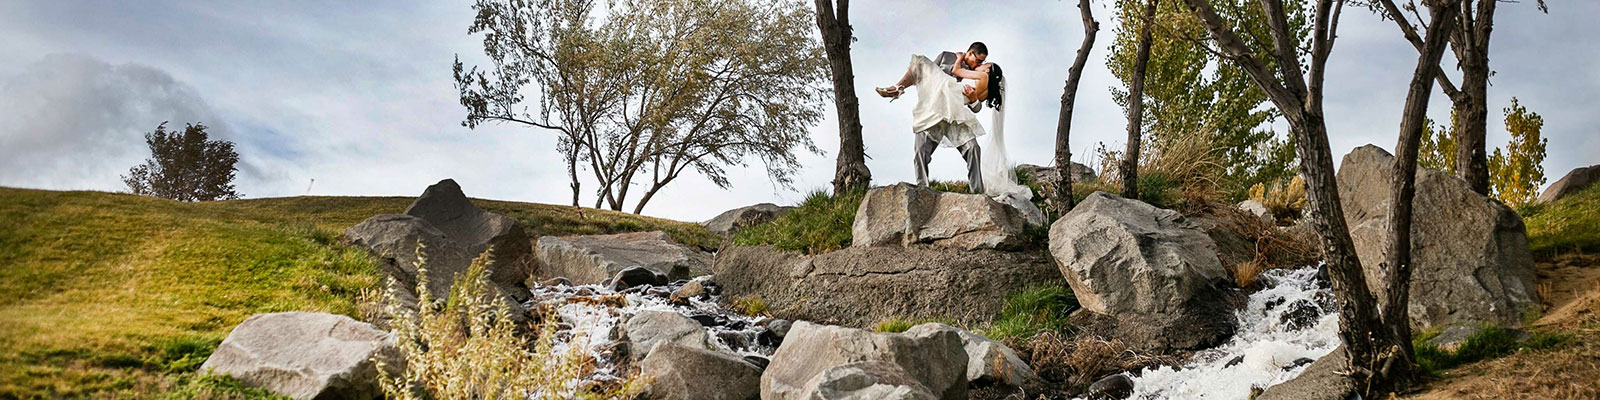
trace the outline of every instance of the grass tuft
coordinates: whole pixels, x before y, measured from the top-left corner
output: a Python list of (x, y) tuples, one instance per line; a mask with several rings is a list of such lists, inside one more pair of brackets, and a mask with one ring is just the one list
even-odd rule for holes
[(881, 333), (901, 333), (906, 331), (913, 327), (927, 323), (939, 323), (947, 325), (956, 326), (954, 322), (946, 318), (933, 317), (929, 318), (907, 319), (903, 318), (891, 318), (879, 321), (871, 329), (871, 331)]
[(1551, 256), (1567, 252), (1588, 253), (1600, 252), (1600, 236), (1594, 233), (1600, 231), (1600, 213), (1595, 212), (1600, 209), (1600, 185), (1595, 185), (1551, 203), (1538, 203), (1521, 206), (1517, 211), (1524, 219), (1527, 231), (1530, 250), (1537, 256)]
[(979, 332), (984, 336), (998, 341), (1009, 342), (1027, 339), (1045, 331), (1060, 331), (1071, 326), (1067, 321), (1068, 314), (1080, 307), (1071, 289), (1061, 286), (1040, 286), (1027, 289), (1009, 296), (1003, 306), (1001, 315)]
[(1436, 331), (1427, 332), (1413, 338), (1413, 349), (1419, 366), (1430, 376), (1438, 376), (1440, 372), (1466, 364), (1499, 357), (1523, 350), (1540, 350), (1554, 347), (1570, 339), (1570, 334), (1546, 332), (1535, 332), (1526, 340), (1520, 342), (1517, 333), (1493, 325), (1487, 325), (1471, 335), (1453, 352), (1425, 343), (1440, 334)]
[(749, 227), (735, 235), (732, 242), (741, 246), (771, 245), (782, 250), (818, 254), (846, 248), (851, 244), (853, 223), (858, 208), (865, 195), (864, 191), (851, 192), (831, 197), (825, 190), (818, 189), (809, 193), (803, 202), (789, 213), (773, 221)]

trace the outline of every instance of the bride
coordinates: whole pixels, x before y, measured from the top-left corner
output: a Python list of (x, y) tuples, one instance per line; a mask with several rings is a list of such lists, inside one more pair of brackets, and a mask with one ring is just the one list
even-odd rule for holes
[[(958, 65), (946, 70), (923, 55), (915, 55), (903, 77), (893, 86), (875, 89), (880, 96), (896, 100), (910, 87), (917, 87), (917, 102), (912, 111), (912, 130), (916, 135), (914, 166), (918, 185), (927, 185), (927, 167), (929, 158), (936, 147), (958, 148), (968, 165), (969, 187), (973, 190), (997, 198), (1012, 196), (1026, 203), (1032, 196), (1031, 190), (1017, 183), (1006, 155), (1003, 135), (1005, 86), (1002, 69), (995, 63), (983, 63), (970, 70)], [(994, 132), (987, 146), (979, 146), (975, 139), (987, 133), (977, 118), (976, 109), (985, 104), (994, 111), (991, 124)]]

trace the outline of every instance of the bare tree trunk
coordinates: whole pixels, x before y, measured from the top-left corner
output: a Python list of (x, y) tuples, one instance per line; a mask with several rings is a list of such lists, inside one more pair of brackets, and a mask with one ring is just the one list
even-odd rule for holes
[(1135, 64), (1128, 96), (1128, 139), (1121, 168), (1122, 196), (1131, 199), (1139, 199), (1137, 171), (1141, 146), (1143, 106), (1143, 90), (1153, 33), (1153, 26), (1159, 0), (1147, 0), (1144, 17), (1140, 22)]
[(1422, 53), (1419, 57), (1404, 106), (1399, 138), (1396, 148), (1391, 189), (1391, 208), (1388, 220), (1390, 238), (1386, 255), (1385, 266), (1389, 269), (1385, 300), (1381, 316), (1395, 345), (1389, 354), (1396, 359), (1380, 372), (1393, 388), (1402, 388), (1413, 384), (1419, 372), (1410, 343), (1412, 335), (1408, 314), (1409, 288), (1413, 270), (1411, 251), (1411, 241), (1418, 148), (1425, 125), (1427, 109), (1439, 63), (1445, 50), (1446, 42), (1455, 23), (1454, 13), (1459, 9), (1460, 0), (1443, 0), (1444, 4), (1430, 5), (1431, 18)]
[(1461, 94), (1454, 99), (1457, 153), (1455, 166), (1457, 175), (1467, 181), (1471, 190), (1484, 195), (1489, 195), (1489, 174), (1487, 166), (1486, 141), (1487, 111), (1487, 88), (1490, 71), (1488, 58), (1489, 44), (1497, 0), (1478, 0), (1476, 13), (1469, 7), (1461, 7), (1453, 16), (1460, 29), (1454, 32), (1450, 38), (1462, 71)]
[(849, 0), (839, 0), (836, 12), (831, 0), (815, 0), (817, 23), (822, 36), (833, 80), (835, 103), (839, 121), (840, 148), (836, 161), (836, 176), (833, 182), (834, 194), (864, 189), (870, 185), (871, 174), (865, 162), (864, 146), (860, 121), (859, 100), (855, 93), (853, 69), (850, 54), (852, 31), (848, 18)]
[(1079, 0), (1079, 6), (1085, 34), (1082, 42), (1076, 54), (1074, 62), (1069, 69), (1061, 102), (1055, 146), (1055, 163), (1060, 181), (1056, 186), (1054, 196), (1056, 200), (1052, 207), (1054, 215), (1063, 215), (1073, 207), (1072, 179), (1070, 143), (1069, 139), (1076, 95), (1085, 65), (1089, 56), (1099, 28), (1098, 22), (1094, 20), (1088, 0)]

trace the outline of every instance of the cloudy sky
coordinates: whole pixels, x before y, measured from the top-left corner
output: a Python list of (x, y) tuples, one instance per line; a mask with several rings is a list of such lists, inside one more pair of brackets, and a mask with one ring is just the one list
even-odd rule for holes
[[(241, 160), (238, 188), (248, 197), (315, 195), (414, 195), (439, 178), (454, 178), (474, 197), (563, 204), (569, 201), (565, 172), (549, 133), (513, 126), (466, 127), (450, 74), (451, 59), (481, 60), (481, 40), (465, 33), (473, 15), (469, 2), (136, 1), (0, 1), (0, 110), (0, 186), (115, 191), (123, 188), (118, 176), (147, 156), (141, 135), (161, 123), (204, 122), (217, 136), (237, 142)], [(937, 2), (905, 0), (858, 0), (852, 10), (857, 39), (853, 53), (871, 169), (878, 184), (912, 179), (909, 103), (877, 100), (870, 87), (888, 85), (903, 72), (909, 54), (962, 49), (972, 40), (984, 40), (1009, 77), (1008, 141), (1013, 162), (1049, 164), (1063, 78), (1082, 34), (1074, 1)], [(1544, 165), (1552, 181), (1572, 168), (1600, 161), (1600, 26), (1600, 1), (1551, 2), (1551, 14), (1539, 14), (1529, 2), (1501, 5), (1492, 46), (1489, 144), (1502, 146), (1508, 138), (1498, 119), (1512, 97), (1544, 117), (1550, 153)], [(1392, 24), (1363, 11), (1346, 13), (1327, 76), (1327, 108), (1333, 147), (1338, 154), (1368, 142), (1392, 149), (1415, 53)], [(684, 220), (703, 220), (729, 208), (760, 202), (795, 203), (806, 190), (829, 185), (838, 133), (831, 117), (812, 129), (816, 144), (828, 153), (805, 155), (795, 190), (773, 186), (760, 166), (729, 173), (734, 187), (725, 191), (698, 177), (677, 181), (648, 204), (645, 214)], [(1085, 158), (1097, 141), (1120, 147), (1125, 120), (1107, 90), (1117, 83), (1103, 66), (1114, 22), (1105, 1), (1095, 1), (1095, 12), (1104, 27), (1081, 87), (1074, 133), (1074, 154)], [(964, 166), (952, 149), (934, 155), (934, 178), (961, 179)], [(1449, 119), (1448, 103), (1435, 95), (1432, 118)]]

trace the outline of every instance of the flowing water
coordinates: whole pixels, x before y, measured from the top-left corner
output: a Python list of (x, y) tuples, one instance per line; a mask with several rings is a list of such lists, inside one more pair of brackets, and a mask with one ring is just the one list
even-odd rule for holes
[(628, 317), (646, 311), (670, 311), (694, 318), (702, 323), (714, 349), (744, 356), (770, 357), (775, 350), (761, 338), (766, 329), (759, 325), (760, 319), (731, 312), (718, 305), (715, 286), (705, 276), (694, 279), (707, 287), (708, 294), (689, 298), (687, 304), (671, 304), (669, 295), (688, 281), (683, 281), (664, 286), (641, 286), (617, 292), (600, 285), (537, 285), (532, 289), (533, 299), (527, 305), (530, 310), (544, 308), (552, 310), (561, 319), (553, 354), (562, 354), (575, 346), (583, 347), (582, 351), (595, 359), (595, 369), (588, 380), (613, 380), (618, 378), (616, 373), (617, 359), (611, 350), (617, 342), (620, 326)]
[(1238, 324), (1237, 334), (1222, 346), (1196, 353), (1179, 368), (1165, 366), (1127, 374), (1134, 382), (1133, 399), (1247, 399), (1253, 388), (1265, 388), (1298, 376), (1310, 361), (1328, 354), (1338, 346), (1338, 316), (1331, 291), (1316, 278), (1316, 267), (1291, 270), (1272, 270), (1263, 274), (1267, 288), (1250, 295), (1247, 306), (1234, 314)]

